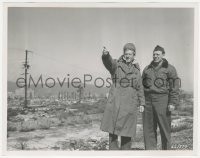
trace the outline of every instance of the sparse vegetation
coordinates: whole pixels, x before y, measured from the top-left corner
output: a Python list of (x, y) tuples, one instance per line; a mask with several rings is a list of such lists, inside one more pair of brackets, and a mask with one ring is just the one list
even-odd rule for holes
[(28, 146), (28, 143), (29, 139), (24, 137), (19, 137), (17, 140), (18, 144), (17, 142), (16, 147), (20, 150), (26, 150)]
[(96, 103), (93, 104), (95, 105), (82, 104), (78, 103), (80, 104), (75, 104), (70, 107), (72, 109), (78, 109), (77, 113), (78, 112), (84, 112), (86, 114), (94, 114), (103, 113), (104, 111), (104, 110), (106, 103), (106, 101), (108, 100), (104, 99), (102, 100), (101, 100)]
[[(60, 145), (60, 146), (59, 148), (57, 144), (56, 146), (57, 148), (63, 150), (107, 150), (108, 148), (108, 139), (105, 139), (103, 138), (99, 140), (97, 140), (89, 138), (89, 139), (86, 140), (84, 139), (71, 140), (67, 141), (58, 142), (56, 143)], [(54, 147), (55, 149), (55, 146)]]
[(19, 110), (17, 109), (8, 108), (7, 112), (7, 116), (8, 120), (12, 117), (17, 116), (19, 114)]
[(180, 124), (176, 126), (172, 126), (171, 131), (172, 132), (178, 132), (184, 130), (192, 128), (190, 127), (192, 126), (188, 123), (184, 123)]
[(34, 139), (40, 139), (38, 140), (45, 138), (45, 136), (41, 135), (38, 135), (34, 136)]
[(37, 123), (38, 127), (36, 128), (41, 129), (45, 129), (45, 130), (50, 128), (51, 124), (51, 123), (49, 119), (39, 119), (41, 120), (37, 120)]
[(7, 131), (16, 131), (17, 129), (17, 128), (12, 126), (8, 126), (7, 129)]
[[(57, 142), (50, 146), (47, 146), (45, 150), (47, 149), (54, 150), (108, 150), (108, 138), (104, 134), (99, 128), (106, 102), (106, 98), (97, 102), (92, 105), (79, 103), (68, 106), (62, 106), (58, 108), (52, 109), (48, 111), (39, 111), (31, 110), (33, 111), (21, 110), (8, 110), (8, 126), (7, 130), (9, 131), (8, 140), (12, 140), (10, 139), (13, 138), (13, 133), (17, 131), (22, 132), (28, 132), (23, 134), (28, 137), (20, 137), (15, 140), (17, 142), (14, 148), (20, 150), (38, 150), (35, 146), (31, 147), (28, 139), (33, 133), (33, 139), (39, 143), (41, 139), (42, 140), (46, 139), (48, 142), (48, 137), (44, 134), (53, 132), (51, 138), (57, 137), (61, 137), (65, 140)], [(182, 103), (172, 114), (172, 144), (175, 144), (176, 149), (177, 150), (181, 150), (176, 146), (179, 142), (182, 145), (187, 144), (183, 149), (192, 149), (192, 135), (193, 121), (192, 117), (193, 113), (192, 98), (187, 98), (186, 102), (182, 96)], [(138, 125), (141, 127), (137, 129), (137, 137), (133, 141), (133, 150), (144, 150), (144, 145), (143, 141), (142, 116), (139, 112), (138, 114)], [(100, 132), (102, 136), (100, 139), (89, 137), (98, 135)], [(72, 133), (73, 135), (73, 139), (67, 136)], [(81, 138), (81, 133), (82, 131), (85, 135)], [(158, 146), (161, 146), (160, 141)], [(189, 102), (189, 105), (185, 104)], [(43, 135), (39, 135), (40, 132)], [(60, 131), (64, 131), (63, 133)]]
[(34, 127), (24, 127), (20, 129), (20, 132), (28, 132), (36, 130)]
[(189, 105), (183, 105), (177, 108), (179, 109), (177, 110), (179, 113), (179, 115), (186, 116), (194, 115), (193, 114), (193, 106)]

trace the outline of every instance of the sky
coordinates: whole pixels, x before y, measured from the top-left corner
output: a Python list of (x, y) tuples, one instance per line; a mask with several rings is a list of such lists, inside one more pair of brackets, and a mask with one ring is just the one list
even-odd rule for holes
[(111, 76), (103, 65), (101, 58), (103, 46), (108, 49), (112, 57), (116, 59), (123, 54), (123, 46), (129, 42), (134, 43), (136, 47), (136, 58), (142, 70), (151, 62), (153, 50), (156, 45), (164, 47), (166, 53), (165, 57), (170, 63), (176, 67), (179, 78), (181, 77), (182, 89), (189, 91), (193, 91), (194, 69), (194, 10), (187, 8), (9, 8), (8, 13), (8, 81), (16, 82), (17, 78), (22, 77), (24, 70), (22, 65), (25, 59), (25, 48), (34, 52), (28, 54), (28, 59), (31, 66), (29, 73), (37, 82), (38, 77), (42, 74), (44, 80), (49, 77), (62, 79), (66, 77), (71, 80), (74, 76), (82, 79), (84, 74), (91, 74), (94, 81), (97, 77), (106, 78)]

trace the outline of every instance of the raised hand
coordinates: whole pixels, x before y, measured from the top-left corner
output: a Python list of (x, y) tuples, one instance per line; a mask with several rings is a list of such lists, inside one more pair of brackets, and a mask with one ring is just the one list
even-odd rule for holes
[(103, 50), (104, 51), (102, 51), (104, 55), (106, 55), (110, 52), (108, 52), (106, 47), (104, 45)]

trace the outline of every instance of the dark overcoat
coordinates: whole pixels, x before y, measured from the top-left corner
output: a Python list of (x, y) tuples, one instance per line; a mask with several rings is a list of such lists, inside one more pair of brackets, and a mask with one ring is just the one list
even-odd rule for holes
[(121, 56), (119, 60), (115, 60), (108, 54), (102, 56), (103, 63), (110, 73), (112, 78), (112, 83), (108, 98), (107, 105), (106, 105), (100, 129), (107, 132), (121, 136), (135, 137), (136, 132), (137, 118), (137, 110), (139, 105), (145, 105), (145, 102), (143, 88), (141, 75), (138, 64), (134, 62), (128, 65)]

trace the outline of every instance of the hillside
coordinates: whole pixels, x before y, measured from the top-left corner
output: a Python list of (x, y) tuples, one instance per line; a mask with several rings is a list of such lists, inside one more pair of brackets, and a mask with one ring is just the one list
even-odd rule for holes
[[(35, 88), (33, 84), (29, 87), (34, 90), (35, 95), (39, 96), (43, 96), (56, 95), (60, 92), (74, 92), (78, 90), (77, 88), (72, 87), (71, 83), (69, 87), (68, 88), (68, 84), (69, 83), (65, 82), (62, 87), (58, 84), (60, 83), (56, 83), (54, 87), (50, 88), (47, 87), (43, 85), (43, 88), (41, 84), (38, 84), (37, 88), (36, 86)], [(99, 88), (95, 87), (95, 86), (90, 84), (86, 84), (84, 90), (86, 93), (99, 94), (106, 94), (109, 90), (110, 89), (105, 87)], [(19, 89), (16, 84), (15, 82), (8, 81), (7, 84), (8, 92), (15, 92), (16, 89)]]

